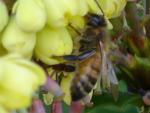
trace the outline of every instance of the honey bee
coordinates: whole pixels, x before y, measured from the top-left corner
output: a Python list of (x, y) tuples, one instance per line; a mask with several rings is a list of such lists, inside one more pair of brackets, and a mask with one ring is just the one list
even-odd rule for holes
[[(84, 31), (81, 35), (80, 45), (79, 52), (81, 52), (81, 54), (77, 56), (75, 55), (64, 56), (64, 59), (72, 61), (77, 61), (75, 75), (72, 81), (71, 88), (71, 93), (72, 101), (77, 101), (87, 96), (89, 92), (91, 92), (97, 81), (100, 76), (101, 68), (103, 62), (102, 60), (103, 55), (102, 51), (104, 41), (106, 37), (106, 25), (107, 27), (106, 21), (104, 17), (104, 15), (89, 14), (85, 17), (87, 24), (87, 26)], [(101, 9), (100, 5), (98, 4), (96, 0), (95, 1), (96, 3), (99, 7)]]
[[(91, 49), (91, 51), (87, 51), (89, 52), (82, 54), (85, 56), (85, 60), (84, 57), (81, 59), (80, 59), (81, 61), (77, 63), (77, 69), (75, 73), (75, 76), (72, 82), (71, 88), (71, 92), (72, 100), (75, 101), (80, 99), (86, 96), (92, 90), (95, 85), (100, 74), (100, 71), (102, 62), (101, 49), (102, 44), (101, 42), (104, 36), (104, 30), (106, 26), (106, 23), (103, 16), (99, 16), (94, 14), (90, 14), (88, 18), (89, 19), (88, 26), (84, 32), (83, 33), (82, 38), (80, 42), (81, 46), (79, 50), (81, 53), (81, 51), (85, 51)], [(80, 56), (82, 56), (81, 54)]]

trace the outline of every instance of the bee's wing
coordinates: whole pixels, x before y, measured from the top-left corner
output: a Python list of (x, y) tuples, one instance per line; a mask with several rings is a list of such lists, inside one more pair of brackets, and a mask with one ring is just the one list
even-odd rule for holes
[(108, 68), (110, 80), (111, 84), (117, 85), (118, 84), (118, 80), (115, 73), (112, 63), (109, 61), (108, 62)]
[(109, 81), (108, 71), (107, 58), (107, 56), (102, 43), (101, 41), (99, 44), (101, 59), (101, 63), (100, 72), (100, 76), (101, 80), (100, 78), (102, 84), (102, 88), (106, 89), (110, 87), (110, 81), (109, 83), (110, 79)]
[(110, 85), (110, 89), (113, 96), (116, 101), (117, 101), (119, 93), (118, 88), (118, 80), (115, 73), (112, 63), (109, 61), (108, 62), (108, 73), (109, 71), (108, 75), (109, 73)]
[(100, 45), (99, 48), (100, 46), (101, 56), (102, 63), (101, 66), (100, 75), (102, 86), (104, 89), (110, 88), (113, 96), (116, 101), (118, 97), (118, 82), (114, 69), (112, 64), (107, 57), (105, 50), (104, 50), (102, 42), (100, 42), (99, 45)]

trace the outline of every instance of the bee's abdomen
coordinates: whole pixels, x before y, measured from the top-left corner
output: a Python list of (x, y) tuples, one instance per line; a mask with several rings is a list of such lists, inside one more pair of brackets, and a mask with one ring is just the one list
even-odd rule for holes
[(91, 92), (97, 81), (98, 76), (100, 71), (100, 66), (101, 64), (99, 55), (97, 56), (98, 55), (93, 55), (92, 57), (80, 63), (78, 68), (79, 68), (72, 82), (71, 89), (71, 93), (72, 101), (76, 101), (81, 99), (88, 95)]
[(91, 75), (86, 75), (82, 76), (85, 77), (80, 79), (82, 80), (75, 82), (77, 83), (72, 84), (71, 89), (71, 96), (73, 101), (75, 101), (79, 100), (83, 98), (91, 92), (93, 88), (96, 83), (97, 79), (92, 77)]

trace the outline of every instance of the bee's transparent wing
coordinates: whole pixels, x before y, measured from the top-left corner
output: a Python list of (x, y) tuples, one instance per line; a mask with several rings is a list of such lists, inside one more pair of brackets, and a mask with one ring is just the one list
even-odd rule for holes
[(115, 100), (117, 100), (118, 96), (118, 82), (114, 69), (112, 64), (107, 57), (106, 51), (104, 50), (103, 45), (100, 41), (101, 56), (102, 60), (102, 61), (100, 73), (100, 83), (98, 82), (100, 84), (102, 84), (102, 88), (105, 89), (110, 89)]
[(118, 88), (118, 80), (116, 76), (115, 71), (111, 62), (109, 60), (108, 63), (108, 70), (109, 74), (108, 72), (109, 76), (110, 84), (110, 89), (113, 96), (116, 101), (117, 101), (119, 93)]
[(102, 88), (107, 89), (110, 87), (110, 81), (108, 71), (108, 69), (107, 56), (105, 51), (103, 47), (103, 45), (100, 41), (101, 56), (102, 64), (101, 62), (101, 66), (100, 69), (101, 67), (100, 74), (100, 79), (102, 86)]

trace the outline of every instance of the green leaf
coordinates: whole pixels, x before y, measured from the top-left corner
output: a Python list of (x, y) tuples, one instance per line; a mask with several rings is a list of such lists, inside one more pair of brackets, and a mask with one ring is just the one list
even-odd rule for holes
[(142, 105), (142, 100), (140, 96), (136, 94), (120, 93), (119, 96), (117, 103), (113, 98), (111, 94), (105, 93), (103, 94), (99, 96), (94, 96), (92, 100), (94, 102), (94, 106), (93, 108), (89, 108), (85, 109), (85, 113), (129, 113), (131, 113), (129, 112), (127, 111), (133, 111), (135, 112), (131, 112), (132, 113), (136, 113), (140, 112), (136, 109)]
[(119, 83), (118, 87), (119, 85), (119, 91), (124, 93), (127, 92), (128, 88), (127, 90), (127, 85), (124, 80), (120, 80)]
[(101, 107), (103, 106), (98, 106), (89, 112), (87, 113), (140, 113), (139, 109), (135, 106), (131, 105), (129, 105), (123, 108), (118, 107), (114, 105), (107, 105), (109, 106), (105, 106)]

